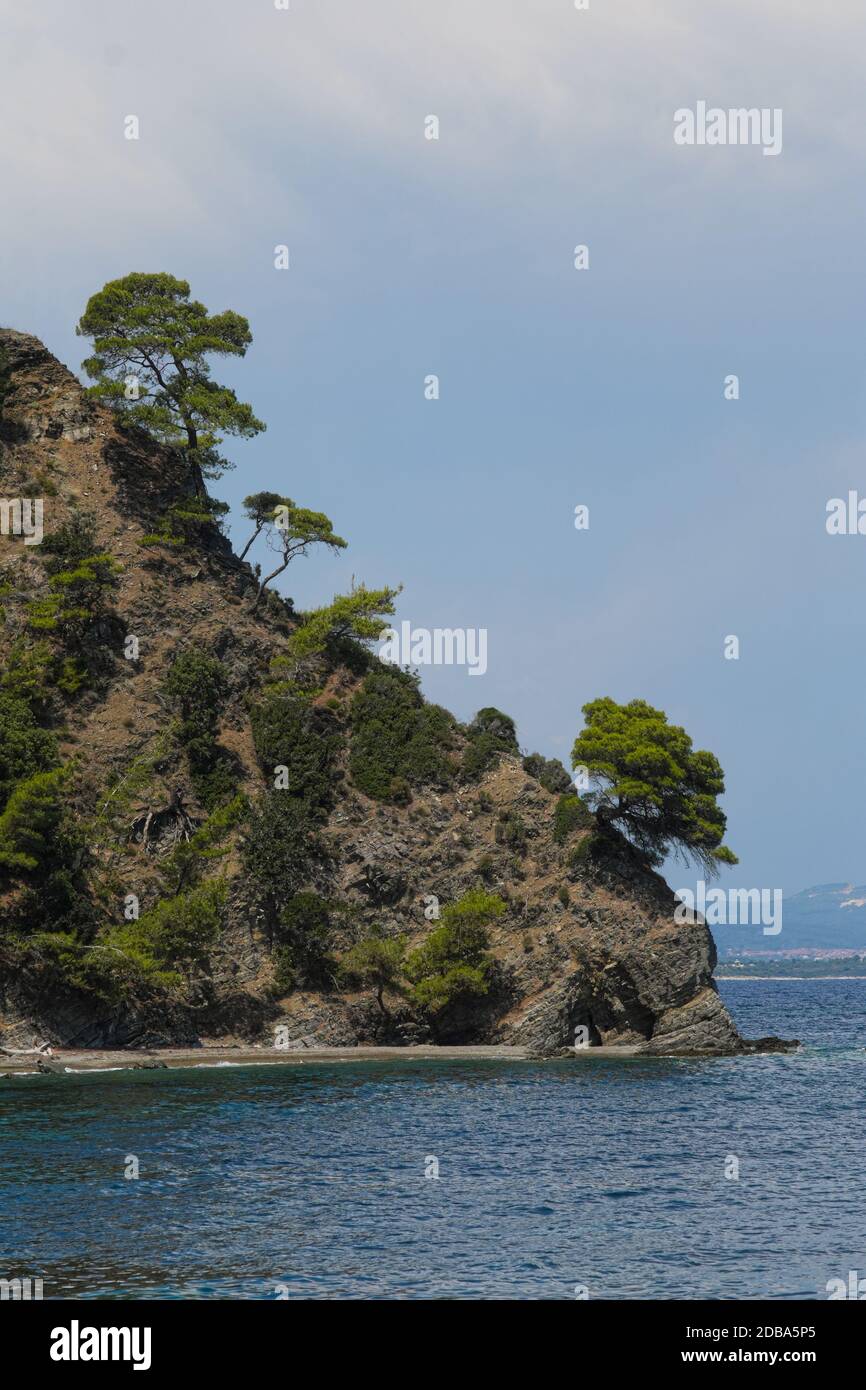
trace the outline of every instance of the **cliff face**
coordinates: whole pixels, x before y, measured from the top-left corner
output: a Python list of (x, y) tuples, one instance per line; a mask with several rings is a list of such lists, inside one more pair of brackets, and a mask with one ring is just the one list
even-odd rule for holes
[[(651, 1053), (735, 1052), (745, 1048), (711, 981), (716, 951), (704, 924), (675, 924), (673, 893), (621, 840), (599, 851), (590, 821), (554, 837), (558, 797), (525, 771), (520, 756), (502, 751), (480, 779), (469, 783), (458, 773), (440, 785), (415, 785), (408, 804), (382, 803), (363, 794), (350, 775), (351, 701), (365, 673), (331, 662), (312, 703), (340, 736), (328, 814), (317, 831), (323, 847), (306, 886), (341, 909), (331, 917), (327, 947), (332, 964), (374, 924), (387, 938), (404, 935), (410, 948), (422, 944), (435, 926), (435, 899), (444, 906), (480, 884), (507, 906), (490, 930), (491, 989), (434, 1020), (396, 996), (385, 1016), (368, 992), (339, 987), (333, 971), (313, 989), (304, 977), (284, 994), (277, 980), (273, 923), (243, 860), (244, 823), (232, 827), (218, 862), (228, 887), (219, 932), (193, 988), (132, 990), (123, 996), (90, 986), (80, 971), (65, 970), (43, 942), (57, 923), (22, 919), (20, 881), (0, 885), (0, 1043), (23, 1044), (37, 1031), (63, 1046), (112, 1046), (231, 1038), (270, 1041), (277, 1027), (294, 1047), (384, 1041), (506, 1042), (552, 1051), (574, 1045), (575, 1029), (584, 1028), (590, 1044), (626, 1044)], [(33, 337), (0, 329), (8, 376), (2, 427), (0, 493), (5, 499), (43, 497), (46, 540), (76, 514), (90, 516), (98, 548), (119, 563), (108, 612), (95, 621), (87, 639), (102, 651), (94, 680), (53, 700), (41, 716), (59, 740), (59, 757), (75, 769), (68, 802), (82, 833), (90, 920), (77, 923), (83, 951), (105, 924), (123, 923), (126, 895), (135, 894), (145, 912), (166, 892), (161, 875), (166, 846), (140, 832), (145, 819), (180, 804), (194, 826), (207, 824), (165, 694), (165, 675), (180, 652), (195, 650), (218, 658), (227, 684), (216, 739), (231, 762), (237, 791), (254, 805), (271, 783), (255, 747), (250, 708), (298, 620), (279, 599), (252, 612), (253, 574), (213, 526), (182, 547), (142, 546), (187, 487), (182, 459), (120, 426), (113, 415), (90, 401), (75, 378)], [(0, 659), (7, 672), (20, 660), (30, 605), (50, 591), (43, 547), (5, 534), (0, 539), (0, 581), (5, 581)], [(453, 727), (451, 756), (456, 768), (468, 740), (465, 728)], [(137, 638), (137, 659), (125, 656), (128, 637)]]

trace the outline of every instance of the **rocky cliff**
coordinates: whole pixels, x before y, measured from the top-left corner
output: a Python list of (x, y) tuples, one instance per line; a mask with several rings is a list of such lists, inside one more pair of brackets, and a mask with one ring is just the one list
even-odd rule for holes
[[(211, 1039), (283, 1040), (295, 1046), (407, 1041), (516, 1043), (550, 1053), (572, 1046), (579, 1028), (591, 1045), (629, 1045), (649, 1053), (732, 1053), (746, 1049), (713, 985), (714, 946), (704, 924), (675, 924), (673, 894), (622, 839), (599, 835), (590, 813), (558, 782), (496, 737), (472, 763), (473, 730), (437, 712), (442, 757), (434, 770), (392, 780), (389, 795), (368, 795), (355, 769), (359, 693), (377, 662), (356, 648), (323, 654), (301, 698), (274, 684), (272, 672), (300, 620), (289, 603), (274, 596), (254, 611), (255, 578), (214, 524), (199, 526), (180, 543), (159, 543), (167, 513), (189, 490), (182, 460), (91, 402), (75, 377), (31, 336), (0, 329), (5, 364), (0, 497), (43, 500), (45, 540), (29, 546), (21, 533), (0, 536), (1, 654), (9, 717), (27, 723), (28, 757), (43, 757), (42, 735), (57, 745), (51, 764), (68, 768), (57, 862), (67, 865), (60, 886), (56, 864), (17, 868), (13, 854), (0, 881), (0, 1044), (29, 1043), (34, 1031), (66, 1046), (125, 1046)], [(378, 1008), (373, 994), (340, 976), (339, 960), (373, 928), (385, 940), (404, 938), (410, 952), (430, 938), (438, 909), (481, 887), (506, 905), (489, 928), (487, 991), (432, 1014), (398, 989)], [(317, 847), (287, 874), (282, 895), (250, 869), (251, 826), (274, 784), (260, 703), (264, 697), (301, 707), (301, 743), (290, 741), (285, 759), (315, 757), (328, 785), (313, 826), (287, 820), (285, 836)], [(135, 940), (122, 935), (133, 899), (157, 942), (167, 920), (160, 905), (217, 874), (223, 887), (217, 935), (177, 974), (143, 969)], [(215, 822), (226, 801), (193, 775), (193, 753), (166, 678), (180, 655), (193, 651), (218, 659), (224, 684), (212, 734), (235, 812)], [(288, 971), (284, 909), (290, 903), (322, 906), (315, 923), (319, 967), (311, 967), (295, 934)], [(91, 595), (58, 625), (56, 597), (65, 584)], [(216, 827), (193, 870), (179, 851), (209, 825)], [(69, 555), (69, 537), (89, 526), (91, 560)], [(81, 578), (80, 564), (102, 567), (102, 589)], [(51, 566), (51, 536), (65, 535), (66, 556)], [(7, 510), (4, 532), (14, 532), (14, 510)]]

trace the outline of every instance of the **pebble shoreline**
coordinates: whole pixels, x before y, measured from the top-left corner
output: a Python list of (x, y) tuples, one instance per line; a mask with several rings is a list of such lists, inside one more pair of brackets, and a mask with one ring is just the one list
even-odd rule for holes
[[(316, 1062), (357, 1062), (381, 1060), (459, 1060), (538, 1061), (540, 1055), (528, 1048), (508, 1045), (422, 1046), (401, 1047), (293, 1048), (208, 1047), (164, 1050), (90, 1051), (56, 1050), (49, 1056), (11, 1054), (0, 1057), (0, 1076), (36, 1073), (66, 1074), (113, 1069), (138, 1070), (214, 1067), (222, 1065), (247, 1066), (289, 1065)], [(575, 1055), (636, 1056), (639, 1050), (631, 1047), (594, 1047), (579, 1050)]]

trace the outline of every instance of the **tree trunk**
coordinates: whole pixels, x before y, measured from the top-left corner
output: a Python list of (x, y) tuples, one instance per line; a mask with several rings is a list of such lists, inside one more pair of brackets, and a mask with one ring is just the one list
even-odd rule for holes
[(250, 548), (263, 529), (264, 523), (257, 526), (253, 534), (240, 554), (239, 559), (243, 561)]
[(198, 441), (196, 428), (188, 418), (184, 416), (184, 425), (187, 430), (189, 459), (196, 496), (201, 497), (205, 491), (204, 480), (200, 465), (197, 460), (196, 455), (198, 447)]
[(253, 602), (251, 611), (255, 611), (257, 608), (267, 584), (282, 573), (288, 567), (289, 561), (288, 559), (270, 574), (260, 581), (259, 589)]

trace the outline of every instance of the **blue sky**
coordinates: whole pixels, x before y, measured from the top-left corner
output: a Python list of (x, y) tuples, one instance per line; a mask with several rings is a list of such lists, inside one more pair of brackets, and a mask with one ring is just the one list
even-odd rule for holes
[[(691, 0), (593, 0), (587, 13), (565, 0), (477, 0), (431, 5), (418, 0), (295, 0), (285, 13), (266, 0), (152, 0), (146, 21), (128, 0), (73, 7), (51, 0), (35, 8), (2, 3), (0, 184), (6, 198), (0, 270), (0, 321), (36, 333), (74, 369), (87, 352), (73, 327), (90, 293), (128, 270), (170, 270), (214, 311), (230, 306), (249, 317), (255, 340), (244, 362), (215, 367), (269, 424), (266, 435), (228, 450), (239, 466), (217, 488), (234, 505), (233, 539), (245, 540), (239, 499), (266, 486), (328, 513), (351, 546), (340, 556), (298, 560), (282, 585), (299, 606), (313, 606), (358, 581), (404, 584), (397, 615), (419, 626), (488, 628), (488, 674), (428, 667), (423, 689), (463, 718), (491, 703), (513, 714), (523, 746), (567, 759), (585, 702), (599, 695), (650, 700), (719, 756), (727, 776), (728, 841), (742, 861), (721, 883), (785, 888), (866, 875), (862, 810), (866, 749), (863, 709), (865, 537), (828, 537), (826, 500), (866, 486), (862, 255), (866, 223), (862, 75), (866, 14), (853, 0), (838, 0), (830, 14), (803, 0), (761, 0), (696, 7)], [(782, 108), (784, 148), (776, 159), (753, 147), (676, 148), (672, 112), (703, 99), (717, 105)], [(575, 504), (590, 505), (590, 531), (573, 529)], [(288, 243), (292, 269), (277, 273), (272, 250)], [(575, 244), (590, 246), (590, 270), (573, 270)], [(726, 374), (740, 376), (740, 400), (723, 400)], [(739, 635), (740, 661), (723, 660), (723, 639)], [(441, 399), (424, 400), (426, 374), (440, 375)], [(439, 142), (423, 139), (427, 114), (440, 117)], [(128, 113), (141, 121), (139, 142), (122, 138)], [(694, 883), (693, 871), (672, 870), (674, 887)]]

